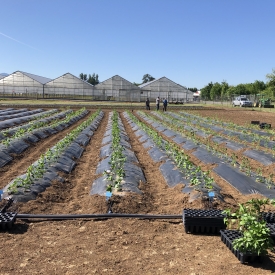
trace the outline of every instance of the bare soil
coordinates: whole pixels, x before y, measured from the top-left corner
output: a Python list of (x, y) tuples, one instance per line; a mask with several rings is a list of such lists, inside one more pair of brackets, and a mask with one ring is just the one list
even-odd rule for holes
[[(262, 263), (256, 263), (248, 265), (242, 265), (232, 253), (221, 241), (219, 236), (186, 234), (181, 219), (169, 220), (150, 220), (113, 218), (115, 219), (77, 220), (70, 221), (18, 220), (10, 231), (0, 231), (0, 239), (2, 246), (0, 257), (0, 274), (135, 274), (237, 274), (241, 275), (252, 274), (269, 274), (275, 272), (275, 253), (270, 251)], [(107, 205), (105, 197), (89, 194), (93, 182), (97, 177), (95, 171), (100, 159), (99, 154), (102, 140), (106, 127), (109, 110), (106, 110), (102, 122), (86, 148), (74, 171), (70, 174), (61, 174), (66, 179), (64, 183), (55, 182), (34, 200), (24, 204), (14, 204), (11, 209), (20, 213), (45, 214), (79, 214), (106, 213)], [(132, 147), (146, 176), (146, 182), (139, 185), (143, 195), (129, 193), (122, 196), (118, 194), (112, 197), (114, 213), (182, 214), (183, 208), (205, 208), (205, 203), (200, 200), (190, 200), (188, 195), (181, 193), (181, 185), (171, 188), (167, 186), (159, 170), (160, 163), (155, 164), (136, 137), (124, 118), (121, 116)], [(66, 132), (77, 126), (75, 125), (61, 133), (48, 139), (30, 149), (8, 166), (0, 171), (1, 187), (5, 186), (10, 180), (19, 175), (47, 149), (64, 136)], [(221, 110), (211, 110), (193, 111), (206, 116), (216, 117), (242, 125), (247, 124), (254, 120), (270, 123), (274, 121), (274, 114), (242, 109), (225, 109)], [(244, 196), (225, 182), (215, 175), (215, 180), (222, 188), (222, 193), (226, 202), (215, 201), (214, 208), (224, 209), (228, 207), (234, 207), (238, 204), (258, 195)], [(193, 155), (192, 161), (203, 166)], [(203, 169), (209, 169), (206, 165)]]

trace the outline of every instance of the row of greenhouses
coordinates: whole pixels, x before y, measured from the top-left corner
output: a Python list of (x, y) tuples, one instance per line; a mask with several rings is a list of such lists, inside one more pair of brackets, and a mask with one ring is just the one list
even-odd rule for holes
[(0, 79), (0, 96), (5, 97), (18, 97), (47, 98), (83, 99), (96, 100), (116, 101), (127, 102), (144, 102), (148, 97), (151, 101), (155, 101), (158, 96), (161, 99), (167, 98), (169, 102), (176, 102), (181, 103), (193, 101), (193, 93), (185, 87), (165, 77), (160, 78), (138, 86), (125, 79), (118, 75), (116, 75), (94, 86), (87, 82), (69, 73), (67, 73), (55, 79), (51, 79), (20, 71), (17, 71)]

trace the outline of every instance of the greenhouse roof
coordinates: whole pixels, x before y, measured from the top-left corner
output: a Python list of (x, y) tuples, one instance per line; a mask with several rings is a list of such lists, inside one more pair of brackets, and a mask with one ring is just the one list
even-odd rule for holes
[(141, 88), (146, 87), (146, 86), (158, 81), (164, 78), (169, 81), (176, 85), (177, 85), (185, 89), (187, 89), (187, 88), (179, 84), (178, 84), (164, 76), (165, 77), (162, 77), (158, 79), (153, 80), (149, 82), (147, 82), (138, 86)]
[(39, 76), (32, 74), (20, 71), (17, 72), (20, 72), (25, 75), (42, 84), (44, 84), (52, 80), (52, 79), (40, 76)]
[(108, 78), (110, 79), (107, 79), (101, 82), (96, 85), (95, 86), (96, 89), (98, 85), (100, 87), (102, 83), (104, 85), (106, 83), (110, 80), (114, 79), (117, 80), (121, 80), (129, 84), (134, 87), (134, 88), (139, 89), (139, 86), (134, 85), (133, 83), (125, 79), (118, 75), (113, 75), (115, 76)]
[(5, 78), (3, 77), (7, 77), (1, 74), (0, 75), (0, 79)]
[(60, 78), (67, 76), (70, 76), (77, 80), (77, 81), (82, 82), (92, 87), (94, 87), (92, 84), (79, 78), (80, 77), (77, 77), (68, 72), (69, 73), (66, 73), (54, 79), (52, 79), (48, 82), (53, 81), (55, 81), (59, 79)]
[[(148, 85), (161, 79), (161, 78), (157, 79), (156, 79), (149, 82), (147, 82), (138, 86), (139, 87), (141, 88)], [(163, 77), (162, 76), (162, 78), (163, 78)]]

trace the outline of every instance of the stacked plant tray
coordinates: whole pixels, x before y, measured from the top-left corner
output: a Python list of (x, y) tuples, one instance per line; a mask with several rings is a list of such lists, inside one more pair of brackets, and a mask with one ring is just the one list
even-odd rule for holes
[(214, 234), (219, 234), (221, 230), (226, 228), (224, 221), (225, 214), (222, 214), (222, 210), (210, 209), (184, 209), (183, 212), (183, 221), (185, 228), (185, 232), (188, 233)]
[(264, 221), (265, 219), (266, 223), (270, 223), (271, 224), (275, 223), (275, 212), (262, 212), (261, 215)]
[(273, 240), (274, 244), (275, 242), (275, 212), (262, 212), (261, 214), (263, 219), (267, 224), (267, 226), (270, 230), (270, 236)]
[(17, 213), (8, 212), (2, 213), (0, 211), (0, 229), (4, 230), (6, 229), (10, 229), (13, 225), (15, 221)]

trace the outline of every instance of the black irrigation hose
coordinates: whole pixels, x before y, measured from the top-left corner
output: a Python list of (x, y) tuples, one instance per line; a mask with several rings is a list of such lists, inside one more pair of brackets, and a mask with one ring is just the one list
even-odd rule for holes
[(108, 214), (76, 214), (66, 215), (62, 214), (58, 215), (53, 215), (33, 214), (17, 214), (16, 218), (23, 219), (56, 219), (60, 220), (81, 219), (86, 219), (107, 218), (130, 218), (151, 219), (182, 219), (182, 215), (156, 215), (136, 214), (123, 214), (112, 213)]

